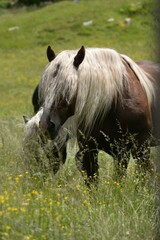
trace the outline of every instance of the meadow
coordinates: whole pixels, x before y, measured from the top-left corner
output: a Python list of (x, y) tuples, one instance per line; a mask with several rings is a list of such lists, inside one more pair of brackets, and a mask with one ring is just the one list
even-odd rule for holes
[[(29, 8), (24, 7), (11, 9), (0, 9), (0, 54), (1, 58), (0, 65), (1, 72), (0, 81), (0, 104), (1, 108), (0, 115), (0, 239), (5, 240), (73, 240), (111, 240), (129, 240), (149, 240), (154, 239), (154, 230), (156, 226), (155, 217), (155, 176), (147, 175), (145, 179), (140, 180), (136, 177), (134, 161), (130, 163), (127, 176), (120, 183), (114, 179), (113, 164), (113, 159), (101, 151), (99, 155), (100, 176), (98, 189), (89, 190), (85, 185), (82, 177), (76, 167), (74, 158), (75, 150), (68, 146), (68, 156), (66, 164), (62, 166), (58, 173), (54, 176), (51, 169), (42, 174), (41, 169), (32, 176), (24, 163), (23, 148), (23, 134), (24, 124), (22, 115), (33, 116), (31, 97), (34, 89), (39, 80), (47, 62), (46, 53), (47, 46), (51, 45), (56, 53), (65, 49), (78, 49), (83, 45), (87, 47), (102, 47), (113, 48), (135, 60), (145, 59), (156, 60), (155, 30), (156, 26), (154, 19), (154, 2), (149, 0), (136, 1), (132, 0), (80, 0), (79, 2), (65, 1), (47, 5), (40, 8), (33, 6)], [(156, 160), (156, 150), (152, 148), (151, 157), (154, 164)], [(132, 19), (130, 25), (124, 21), (128, 18)]]

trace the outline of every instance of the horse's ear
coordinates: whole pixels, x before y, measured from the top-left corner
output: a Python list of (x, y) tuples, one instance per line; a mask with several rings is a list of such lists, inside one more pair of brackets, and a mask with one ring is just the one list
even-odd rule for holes
[(54, 52), (50, 46), (48, 46), (47, 51), (47, 57), (50, 63), (56, 56)]
[(26, 116), (23, 116), (23, 117), (25, 124), (28, 123), (28, 121), (31, 119)]
[(73, 63), (76, 68), (78, 68), (80, 64), (81, 64), (84, 59), (85, 55), (85, 49), (83, 45), (80, 50), (78, 52), (74, 59), (74, 63)]

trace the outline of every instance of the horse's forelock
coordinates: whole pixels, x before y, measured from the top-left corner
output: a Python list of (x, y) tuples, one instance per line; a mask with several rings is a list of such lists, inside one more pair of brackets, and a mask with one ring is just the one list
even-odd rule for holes
[(49, 108), (54, 102), (55, 106), (59, 101), (63, 96), (65, 98), (66, 95), (72, 98), (76, 90), (76, 85), (74, 73), (73, 68), (73, 64), (74, 56), (76, 52), (74, 51), (63, 51), (52, 61), (50, 65), (46, 68), (45, 73), (41, 81), (42, 85), (41, 83), (42, 94), (45, 90), (45, 105)]

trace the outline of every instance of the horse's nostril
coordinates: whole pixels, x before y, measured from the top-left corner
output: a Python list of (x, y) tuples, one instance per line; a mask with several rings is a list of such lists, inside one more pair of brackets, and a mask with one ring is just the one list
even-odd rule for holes
[(54, 122), (50, 120), (48, 124), (48, 129), (51, 130), (55, 129), (55, 123)]
[(58, 132), (56, 131), (58, 131), (57, 128), (56, 121), (51, 119), (50, 116), (42, 116), (41, 120), (40, 118), (39, 126), (40, 130), (42, 133), (44, 135), (50, 138), (50, 139), (54, 139)]

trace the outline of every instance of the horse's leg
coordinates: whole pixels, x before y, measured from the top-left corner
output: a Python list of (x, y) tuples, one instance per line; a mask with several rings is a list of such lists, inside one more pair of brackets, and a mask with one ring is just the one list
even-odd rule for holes
[(56, 148), (56, 152), (54, 148), (52, 151), (52, 155), (51, 157), (52, 163), (51, 163), (53, 166), (53, 171), (55, 175), (58, 171), (62, 163), (63, 164), (64, 164), (66, 160), (67, 156), (67, 148), (65, 143), (63, 147), (62, 145), (62, 148), (58, 150)]
[(66, 160), (67, 156), (67, 149), (66, 145), (64, 146), (63, 147), (60, 151), (61, 151), (61, 160), (62, 164), (64, 164)]
[(127, 134), (120, 135), (118, 139), (116, 141), (115, 139), (111, 142), (110, 147), (111, 147), (110, 154), (113, 157), (114, 161), (114, 175), (116, 180), (121, 180), (124, 175), (125, 177), (126, 173), (126, 172), (130, 158), (130, 151), (131, 145), (128, 134), (126, 133)]
[(67, 154), (66, 148), (66, 143), (64, 143), (64, 144), (59, 150), (57, 147), (54, 143), (50, 145), (49, 146), (47, 141), (42, 138), (41, 139), (41, 146), (44, 151), (45, 154), (49, 162), (49, 164), (52, 168), (54, 174), (56, 174), (60, 168), (61, 164), (64, 164), (66, 160)]
[(150, 140), (146, 141), (142, 143), (138, 142), (135, 146), (133, 151), (132, 149), (132, 155), (133, 157), (136, 161), (136, 169), (138, 172), (139, 173), (143, 175), (147, 172), (150, 172), (150, 174), (153, 170), (153, 166), (150, 160), (150, 141), (148, 141)]
[(118, 152), (117, 152), (113, 154), (114, 158), (114, 164), (115, 176), (117, 180), (121, 180), (124, 175), (125, 177), (126, 173), (126, 172), (130, 158), (130, 151), (127, 149), (125, 152), (124, 150), (121, 152), (122, 151)]
[(90, 149), (84, 150), (81, 149), (77, 152), (76, 157), (76, 164), (78, 169), (86, 179), (85, 178), (85, 182), (90, 188), (91, 183), (96, 183), (98, 178), (98, 167), (99, 169), (98, 162), (98, 150), (93, 149), (95, 150)]

